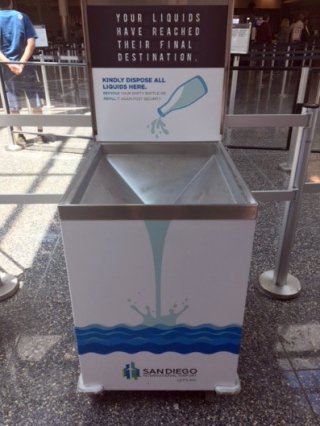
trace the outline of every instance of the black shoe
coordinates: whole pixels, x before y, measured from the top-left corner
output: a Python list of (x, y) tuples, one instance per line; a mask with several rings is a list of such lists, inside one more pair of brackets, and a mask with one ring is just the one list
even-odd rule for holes
[(23, 148), (25, 148), (27, 145), (27, 141), (25, 137), (22, 133), (20, 133), (14, 136), (14, 138), (15, 144), (22, 147)]
[(41, 145), (47, 143), (48, 143), (48, 139), (43, 135), (39, 135), (41, 134), (37, 135), (34, 141), (34, 144), (37, 145)]

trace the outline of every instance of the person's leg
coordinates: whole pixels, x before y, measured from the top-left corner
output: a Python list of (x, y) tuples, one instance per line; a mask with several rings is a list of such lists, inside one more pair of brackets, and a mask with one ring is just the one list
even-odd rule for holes
[[(38, 114), (42, 115), (43, 113), (42, 108), (40, 107), (35, 107), (33, 108), (32, 109), (32, 113), (34, 114)], [(38, 126), (37, 129), (38, 132), (43, 132), (43, 128), (42, 126)]]
[[(26, 82), (25, 87), (25, 92), (28, 98), (33, 114), (43, 114), (41, 99), (42, 88), (35, 70), (32, 66), (26, 67), (24, 72), (26, 72), (25, 77), (24, 76)], [(43, 135), (43, 126), (38, 126), (37, 130), (40, 134), (36, 137), (35, 142), (39, 144), (47, 142), (47, 138)]]
[[(47, 138), (42, 134), (43, 132), (43, 128), (42, 126), (38, 126), (37, 131), (38, 131), (38, 135), (36, 136), (35, 141), (36, 144), (40, 144), (47, 143)], [(40, 107), (33, 107), (32, 109), (32, 113), (35, 114), (43, 114), (42, 108)]]
[[(3, 74), (8, 103), (9, 105), (10, 114), (19, 114), (20, 109), (19, 102), (19, 83), (17, 77), (12, 74), (8, 68), (4, 67), (3, 70)], [(21, 126), (12, 126), (15, 133), (14, 138), (14, 143), (24, 148), (25, 148), (27, 143), (26, 139), (23, 134)]]

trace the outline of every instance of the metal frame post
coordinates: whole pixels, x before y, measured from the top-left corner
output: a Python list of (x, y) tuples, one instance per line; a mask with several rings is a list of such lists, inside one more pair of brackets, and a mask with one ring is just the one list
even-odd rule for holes
[[(232, 77), (230, 93), (229, 104), (229, 114), (234, 114), (235, 101), (237, 88), (238, 76), (239, 71), (237, 69), (232, 71)], [(240, 56), (236, 55), (234, 58), (233, 63), (233, 67), (235, 68), (239, 67), (240, 60)]]
[[(279, 168), (284, 171), (291, 171), (292, 169), (296, 146), (301, 139), (302, 135), (302, 129), (297, 127), (293, 127), (291, 132), (290, 145), (289, 151), (288, 160), (279, 164)], [(296, 111), (294, 112), (301, 112), (301, 107), (305, 101), (306, 92), (307, 88), (310, 71), (310, 67), (303, 67), (301, 71), (298, 93), (295, 107)]]
[(290, 252), (294, 242), (299, 212), (302, 200), (303, 190), (307, 173), (308, 163), (315, 132), (319, 109), (319, 105), (309, 105), (307, 104), (303, 107), (302, 114), (310, 114), (310, 121), (308, 126), (304, 128), (301, 140), (296, 147), (293, 167), (289, 185), (289, 189), (295, 190), (295, 196), (293, 200), (286, 203), (283, 226), (280, 238), (280, 243), (275, 270), (269, 270), (260, 275), (259, 280), (261, 290), (266, 294), (272, 298), (285, 300), (297, 297), (301, 290), (301, 285), (298, 279), (292, 275), (288, 273), (289, 265)]
[[(229, 104), (228, 108), (229, 114), (234, 114), (235, 101), (237, 88), (238, 78), (238, 70), (233, 70), (232, 73), (231, 83), (229, 99)], [(235, 54), (233, 62), (233, 67), (237, 68), (239, 66), (240, 60), (240, 56)], [(228, 128), (226, 132), (226, 143), (229, 143), (230, 138), (231, 134), (231, 129)]]
[[(10, 109), (6, 93), (5, 85), (4, 81), (2, 65), (0, 65), (0, 95), (4, 110), (6, 115), (10, 115)], [(6, 147), (7, 152), (8, 151), (21, 151), (23, 148), (15, 143), (14, 137), (13, 134), (13, 127), (9, 125), (8, 129), (9, 143)]]
[[(49, 92), (48, 81), (47, 76), (46, 69), (45, 65), (41, 65), (41, 70), (43, 82), (44, 89), (45, 95), (46, 104), (45, 108), (49, 109), (53, 108), (50, 97)], [(44, 63), (45, 60), (43, 51), (41, 51), (40, 56), (40, 62), (43, 63)]]
[(285, 93), (287, 78), (288, 72), (287, 68), (289, 67), (290, 47), (290, 44), (287, 48), (286, 55), (285, 54), (286, 58), (285, 63), (284, 65), (286, 69), (283, 75), (281, 92), (280, 95), (281, 97), (285, 97), (287, 96)]

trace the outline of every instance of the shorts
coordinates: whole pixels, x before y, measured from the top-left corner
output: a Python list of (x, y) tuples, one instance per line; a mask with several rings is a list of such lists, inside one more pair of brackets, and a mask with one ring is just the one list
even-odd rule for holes
[(41, 108), (42, 104), (43, 94), (43, 89), (38, 78), (36, 70), (31, 66), (26, 66), (23, 71), (21, 75), (14, 75), (6, 65), (3, 69), (3, 74), (6, 92), (9, 105), (10, 111), (14, 113), (19, 111), (24, 100), (26, 95), (32, 108)]

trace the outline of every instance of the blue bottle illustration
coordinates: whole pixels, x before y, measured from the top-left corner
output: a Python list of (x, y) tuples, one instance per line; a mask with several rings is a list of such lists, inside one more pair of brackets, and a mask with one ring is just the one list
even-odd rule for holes
[(206, 84), (204, 80), (201, 76), (197, 75), (178, 86), (174, 91), (166, 102), (161, 106), (157, 110), (160, 116), (160, 117), (164, 117), (170, 113), (174, 111), (188, 107), (199, 100), (208, 93), (208, 89)]

